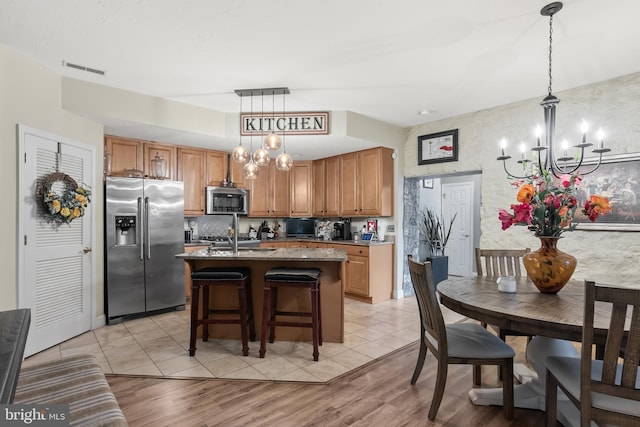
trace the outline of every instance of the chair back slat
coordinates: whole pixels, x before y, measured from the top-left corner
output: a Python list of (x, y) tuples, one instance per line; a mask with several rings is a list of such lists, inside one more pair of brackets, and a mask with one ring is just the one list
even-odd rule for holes
[[(638, 364), (640, 360), (640, 289), (620, 288), (598, 285), (591, 281), (585, 281), (585, 304), (581, 359), (581, 366), (580, 408), (583, 419), (607, 420), (609, 415), (600, 413), (597, 409), (591, 407), (592, 397), (593, 392), (608, 394), (612, 396), (640, 401), (640, 390), (637, 386)], [(601, 378), (592, 378), (591, 374), (592, 366), (592, 352), (594, 329), (594, 311), (596, 302), (609, 303), (607, 309), (601, 311), (610, 313), (609, 321), (605, 344), (603, 363), (603, 373)], [(627, 315), (629, 308), (632, 310), (630, 323)], [(622, 373), (619, 368), (620, 358), (622, 358)]]
[(510, 276), (521, 277), (523, 268), (521, 261), (523, 256), (531, 251), (529, 248), (523, 249), (485, 249), (475, 248), (476, 264), (478, 276), (496, 277), (503, 276)]
[(431, 262), (422, 263), (414, 261), (411, 255), (408, 255), (408, 261), (411, 278), (418, 304), (422, 325), (431, 338), (428, 342), (433, 346), (432, 350), (436, 354), (438, 353), (447, 354), (447, 347), (446, 332), (444, 320), (436, 295), (436, 288), (432, 277)]

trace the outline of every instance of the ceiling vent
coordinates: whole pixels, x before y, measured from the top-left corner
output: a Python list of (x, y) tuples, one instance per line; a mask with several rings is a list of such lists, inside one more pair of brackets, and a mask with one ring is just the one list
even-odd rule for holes
[(64, 61), (63, 62), (63, 66), (89, 72), (100, 75), (104, 75), (105, 71), (76, 64), (71, 63)]

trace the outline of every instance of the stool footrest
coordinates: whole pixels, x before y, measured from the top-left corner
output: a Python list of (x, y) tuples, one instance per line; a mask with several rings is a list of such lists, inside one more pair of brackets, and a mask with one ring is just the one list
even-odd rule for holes
[(300, 317), (312, 317), (312, 313), (310, 312), (295, 312), (275, 311), (275, 315), (285, 316)]
[(272, 321), (271, 320), (270, 325), (276, 326), (297, 327), (303, 327), (310, 328), (314, 325), (310, 322), (298, 322), (278, 321)]

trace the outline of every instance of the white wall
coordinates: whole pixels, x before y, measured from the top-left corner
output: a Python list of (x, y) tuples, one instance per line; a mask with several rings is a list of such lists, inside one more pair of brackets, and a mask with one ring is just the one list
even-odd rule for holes
[[(537, 250), (540, 242), (521, 226), (502, 231), (497, 216), (499, 208), (508, 208), (515, 200), (515, 192), (510, 186), (500, 162), (496, 161), (499, 151), (499, 140), (504, 137), (511, 141), (525, 140), (531, 145), (534, 125), (543, 123), (543, 113), (539, 103), (545, 95), (539, 98), (485, 110), (411, 128), (404, 148), (405, 164), (404, 175), (410, 177), (482, 170), (481, 236), (479, 244), (483, 247), (530, 247)], [(583, 117), (596, 127), (602, 126), (606, 133), (606, 145), (616, 154), (640, 152), (640, 73), (631, 75), (555, 94), (562, 100), (557, 109), (557, 136), (577, 139), (579, 132), (579, 127)], [(579, 280), (587, 278), (614, 284), (640, 285), (637, 280), (639, 269), (636, 263), (640, 256), (640, 237), (639, 233), (602, 231), (576, 231), (567, 233), (559, 244), (560, 249), (573, 255), (578, 259), (578, 266), (573, 277)], [(417, 136), (459, 128), (459, 161), (419, 166), (417, 159)], [(516, 155), (516, 145), (511, 143), (510, 154)]]
[[(61, 80), (59, 76), (5, 47), (0, 44), (0, 126), (0, 143), (2, 150), (0, 157), (0, 196), (4, 206), (0, 211), (0, 221), (4, 229), (4, 238), (0, 240), (0, 271), (4, 272), (0, 288), (0, 310), (15, 309), (17, 303), (16, 290), (17, 264), (16, 245), (17, 214), (17, 124), (22, 124), (96, 147), (95, 165), (102, 165), (103, 139), (102, 126), (76, 115), (69, 113), (61, 109)], [(98, 309), (96, 316), (103, 314), (103, 271), (102, 262), (98, 262), (96, 269), (96, 305)], [(102, 230), (102, 208), (103, 188), (94, 188), (90, 209), (94, 209), (96, 213), (97, 230)], [(103, 237), (101, 232), (96, 234), (96, 259), (102, 260)], [(96, 171), (95, 183), (102, 183), (102, 171), (99, 167)]]

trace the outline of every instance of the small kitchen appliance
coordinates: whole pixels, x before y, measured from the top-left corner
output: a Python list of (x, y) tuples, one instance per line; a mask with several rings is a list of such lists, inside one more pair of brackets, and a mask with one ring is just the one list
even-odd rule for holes
[(334, 231), (333, 240), (352, 240), (350, 226), (350, 222), (340, 221), (335, 223), (334, 224)]

